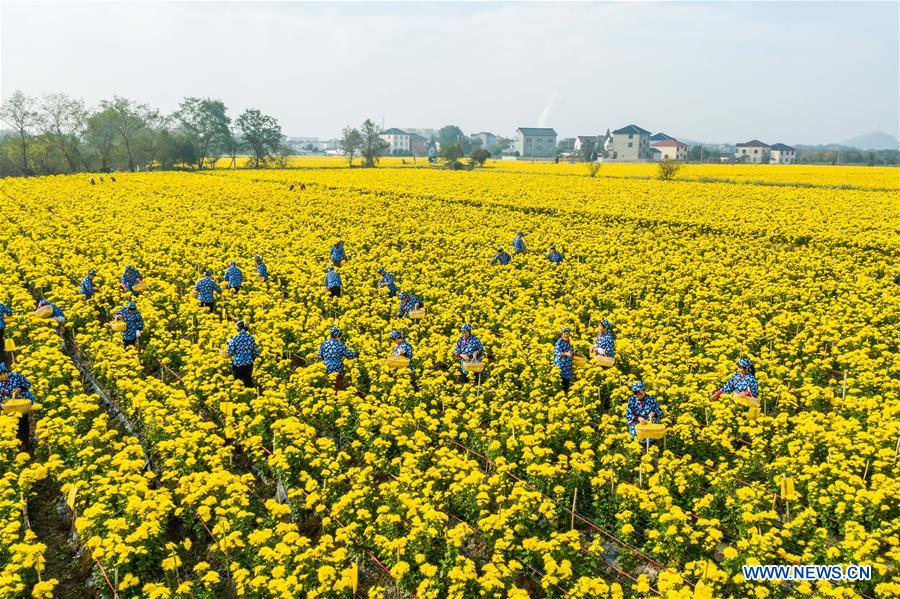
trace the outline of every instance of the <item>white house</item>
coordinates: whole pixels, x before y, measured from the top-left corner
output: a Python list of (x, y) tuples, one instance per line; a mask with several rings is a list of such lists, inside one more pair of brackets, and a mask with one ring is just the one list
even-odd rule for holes
[(755, 139), (748, 142), (739, 143), (735, 145), (735, 160), (742, 161), (753, 163), (769, 163), (770, 159), (770, 146), (758, 140)]
[(611, 158), (618, 160), (645, 160), (650, 158), (650, 132), (632, 124), (612, 132), (613, 139), (612, 144), (612, 153)]
[(553, 128), (523, 128), (521, 127), (516, 129), (515, 148), (521, 158), (548, 158), (556, 156), (556, 142), (557, 134)]
[(658, 158), (654, 155), (657, 160), (663, 160), (667, 159), (674, 160), (683, 161), (687, 159), (688, 145), (682, 142), (674, 139), (665, 139), (667, 140), (657, 141), (651, 145), (651, 149), (655, 149), (659, 151)]
[(770, 147), (770, 158), (769, 162), (772, 164), (794, 164), (796, 160), (796, 151), (793, 147), (780, 143), (776, 143)]
[(473, 140), (476, 139), (481, 142), (481, 147), (485, 149), (489, 148), (497, 143), (497, 136), (491, 132), (484, 132), (475, 133), (470, 136)]
[(380, 138), (389, 144), (388, 152), (393, 153), (398, 151), (403, 152), (410, 152), (410, 134), (405, 131), (395, 128), (390, 128), (378, 134)]

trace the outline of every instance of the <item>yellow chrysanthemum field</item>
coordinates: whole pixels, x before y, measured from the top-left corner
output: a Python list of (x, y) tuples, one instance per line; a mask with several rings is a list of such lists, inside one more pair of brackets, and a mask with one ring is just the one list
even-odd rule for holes
[[(485, 169), (456, 172), (390, 159), (377, 169), (347, 169), (341, 160), (298, 161), (288, 170), (120, 174), (91, 186), (86, 175), (2, 180), (0, 302), (13, 310), (5, 334), (17, 347), (11, 368), (29, 379), (41, 409), (31, 412), (37, 440), (31, 456), (19, 450), (16, 414), (0, 415), (0, 597), (58, 596), (44, 565), (55, 548), (22, 521), (39, 493), (52, 489), (82, 563), (101, 595), (125, 597), (887, 597), (900, 595), (900, 414), (899, 171), (887, 168), (687, 166), (674, 181), (657, 181), (646, 165), (604, 165), (594, 178), (581, 166), (492, 161)], [(571, 391), (563, 394), (552, 351), (562, 327), (571, 327), (574, 347), (587, 354), (602, 318), (612, 322), (617, 344), (615, 366), (577, 365)], [(750, 582), (741, 567), (750, 564), (855, 564), (872, 566), (870, 581)], [(628, 434), (624, 413), (631, 383), (641, 379), (663, 408), (666, 438), (646, 449)], [(142, 271), (148, 288), (134, 299), (147, 325), (135, 351), (106, 325), (113, 313), (132, 299), (117, 283), (128, 263)], [(261, 349), (251, 390), (232, 378), (220, 350), (243, 318)], [(212, 313), (189, 294), (205, 268), (218, 278), (232, 259), (248, 278), (240, 293), (224, 292)], [(744, 356), (753, 360), (759, 381), (760, 411), (746, 411), (728, 395), (711, 398)], [(481, 379), (461, 384), (453, 346), (465, 321), (485, 345), (487, 366)], [(315, 354), (333, 325), (360, 357), (345, 360), (344, 390), (337, 391)], [(379, 266), (394, 274), (398, 287), (422, 298), (428, 313), (418, 324), (397, 316), (397, 301), (377, 286)], [(332, 299), (323, 285), (330, 247), (339, 238), (346, 244), (342, 297)], [(414, 347), (417, 390), (406, 371), (386, 366), (394, 328)], [(62, 339), (47, 321), (27, 316), (39, 298), (49, 299), (67, 315)], [(518, 230), (530, 249), (505, 266), (488, 265), (499, 246), (510, 247)], [(80, 279), (93, 267), (99, 291), (88, 301), (79, 294)], [(263, 256), (272, 278), (264, 284), (253, 273), (255, 255)], [(551, 242), (564, 254), (558, 266), (544, 259)]]

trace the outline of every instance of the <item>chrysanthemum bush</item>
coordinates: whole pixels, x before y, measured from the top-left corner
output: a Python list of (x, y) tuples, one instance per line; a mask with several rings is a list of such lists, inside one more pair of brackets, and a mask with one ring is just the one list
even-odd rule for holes
[[(19, 289), (48, 297), (66, 310), (80, 354), (134, 425), (138, 439), (97, 431), (98, 407), (86, 405), (70, 440), (40, 457), (48, 467), (87, 444), (147, 483), (94, 489), (97, 508), (79, 520), (131, 584), (124, 594), (215, 596), (229, 589), (243, 596), (352, 595), (354, 582), (369, 595), (400, 589), (422, 596), (613, 596), (650, 593), (742, 596), (892, 593), (900, 532), (895, 448), (900, 432), (896, 350), (896, 208), (886, 192), (579, 178), (493, 172), (456, 173), (402, 169), (366, 171), (303, 170), (304, 191), (288, 191), (297, 172), (122, 175), (116, 184), (89, 186), (77, 176), (3, 182), (15, 199), (9, 218), (19, 226), (2, 233)], [(873, 565), (872, 582), (787, 586), (742, 581), (740, 566), (746, 563), (865, 563)], [(579, 369), (570, 396), (561, 395), (551, 349), (561, 326), (573, 327), (575, 346), (586, 353), (601, 317), (615, 323), (617, 367)], [(668, 414), (669, 438), (646, 454), (627, 436), (622, 415), (630, 381), (642, 378)], [(101, 323), (127, 300), (115, 284), (126, 262), (140, 267), (150, 288), (136, 300), (148, 326), (136, 355)], [(729, 401), (707, 399), (743, 354), (757, 362), (765, 413), (752, 422)], [(218, 353), (239, 317), (248, 322), (262, 350), (255, 374), (258, 390), (243, 389)], [(458, 386), (451, 346), (461, 322), (470, 322), (487, 348), (488, 370), (480, 385)], [(224, 294), (212, 315), (187, 294), (203, 269), (219, 271), (235, 259), (249, 280), (239, 295)], [(361, 357), (347, 362), (348, 389), (337, 394), (314, 353), (330, 325), (339, 325)], [(423, 296), (430, 313), (417, 325), (395, 318), (396, 302), (374, 287), (378, 265), (396, 274), (399, 286)], [(116, 545), (121, 519), (132, 513), (107, 498), (132, 493), (156, 493), (144, 535)], [(48, 403), (38, 425), (50, 434), (53, 410), (82, 405), (56, 390), (68, 382), (48, 361), (30, 369)], [(384, 364), (391, 328), (401, 328), (415, 349), (419, 388)], [(351, 259), (341, 270), (346, 295), (332, 300), (322, 288), (328, 247), (338, 236), (344, 239)], [(504, 268), (489, 268), (488, 259), (520, 229), (532, 251)], [(77, 295), (77, 282), (88, 268), (97, 268), (100, 293), (88, 303)], [(93, 474), (74, 463), (53, 473), (67, 486)], [(264, 256), (273, 277), (266, 286), (253, 276), (252, 255)], [(55, 343), (50, 330), (28, 332), (38, 354)], [(778, 480), (793, 477), (799, 496), (787, 502), (778, 497)], [(552, 241), (567, 258), (558, 268), (542, 259)], [(154, 474), (141, 473), (138, 438), (156, 467)], [(179, 525), (175, 536), (148, 529), (167, 517)]]

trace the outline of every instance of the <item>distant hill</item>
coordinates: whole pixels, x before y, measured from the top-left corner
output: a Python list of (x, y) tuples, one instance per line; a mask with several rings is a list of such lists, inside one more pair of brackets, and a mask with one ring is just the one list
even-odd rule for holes
[(861, 150), (881, 150), (883, 149), (896, 150), (900, 147), (900, 141), (894, 136), (884, 132), (876, 131), (861, 135), (839, 142), (839, 145), (844, 146), (854, 147)]

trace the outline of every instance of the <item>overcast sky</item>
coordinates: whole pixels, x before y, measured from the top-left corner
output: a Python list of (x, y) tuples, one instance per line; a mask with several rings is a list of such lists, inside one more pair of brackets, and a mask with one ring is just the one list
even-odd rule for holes
[(279, 119), (287, 135), (330, 137), (369, 116), (388, 127), (438, 127), (452, 122), (468, 133), (484, 130), (510, 136), (517, 126), (552, 126), (562, 137), (593, 134), (630, 123), (694, 140), (730, 142), (758, 138), (770, 143), (828, 143), (878, 129), (898, 136), (900, 53), (898, 2), (796, 3), (368, 3), (226, 2), (56, 3), (3, 1), (0, 5), (2, 24), (0, 90), (4, 98), (18, 88), (31, 95), (63, 90), (92, 104), (115, 94), (146, 102), (168, 113), (187, 95), (222, 98), (234, 116), (245, 107), (256, 107)]

